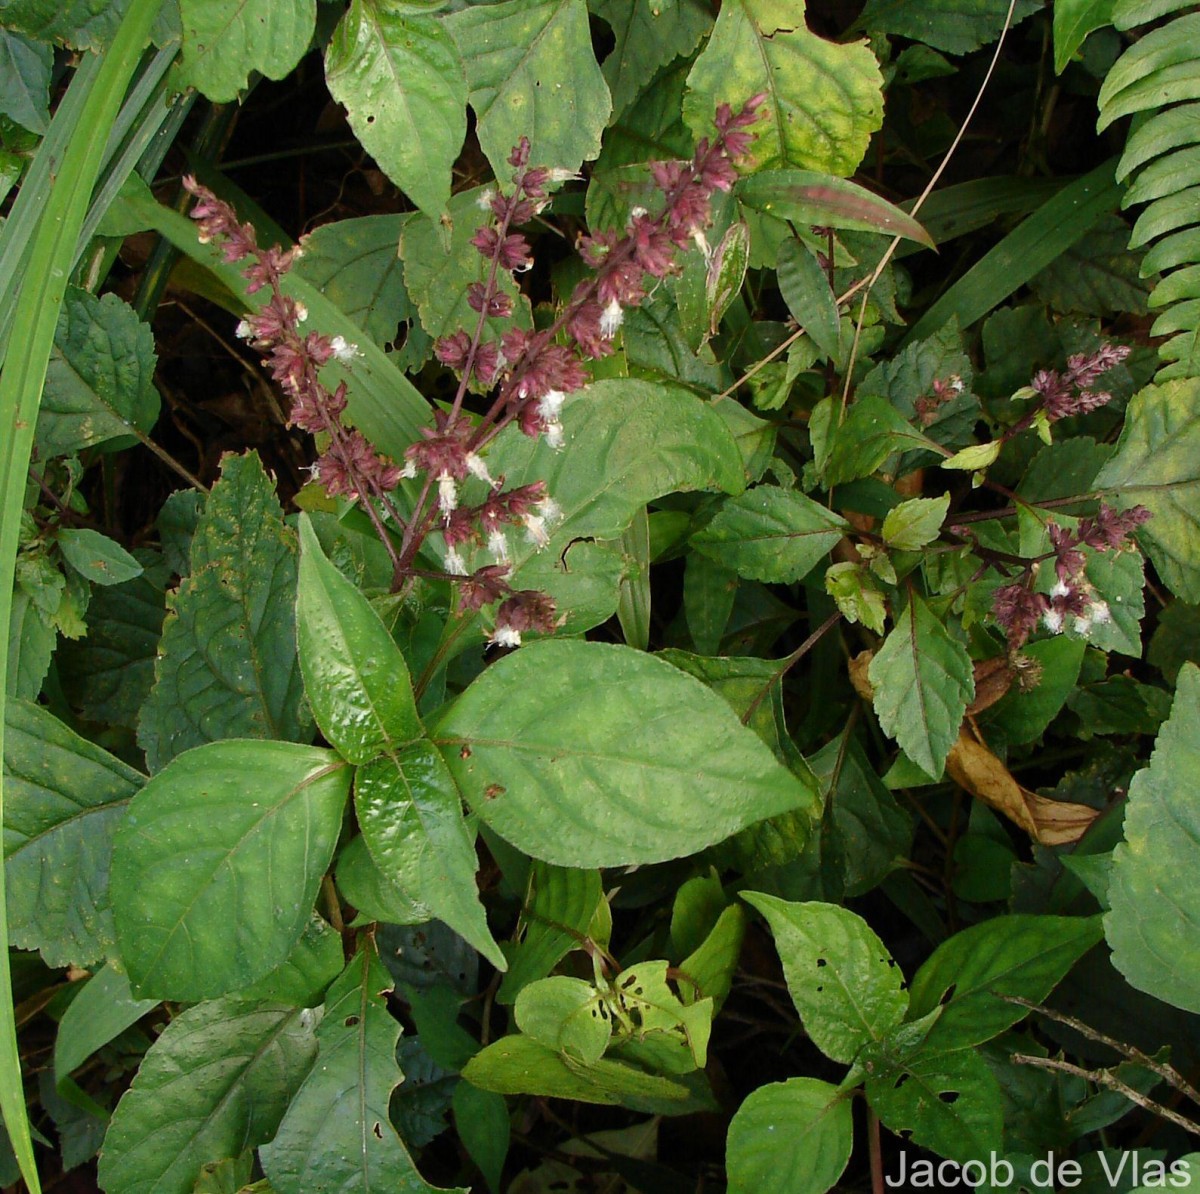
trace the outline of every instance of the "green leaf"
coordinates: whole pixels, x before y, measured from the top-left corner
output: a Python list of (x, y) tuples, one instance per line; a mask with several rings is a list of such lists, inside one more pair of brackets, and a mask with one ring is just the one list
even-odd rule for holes
[(1053, 18), (1053, 32), (1055, 67), (1056, 74), (1061, 74), (1068, 64), (1075, 56), (1090, 33), (1111, 23), (1114, 0), (1058, 0), (1054, 7)]
[(677, 57), (690, 55), (712, 24), (711, 12), (698, 0), (593, 0), (589, 9), (605, 21), (613, 31), (615, 46), (602, 65), (602, 71), (611, 93), (614, 117), (620, 117), (644, 89), (659, 86), (653, 82), (660, 69)]
[(934, 241), (924, 227), (905, 211), (888, 202), (866, 188), (845, 179), (811, 170), (791, 169), (773, 169), (742, 177), (735, 185), (735, 193), (740, 203), (780, 220), (786, 220), (795, 225), (816, 225), (903, 237), (932, 248)]
[(132, 995), (127, 976), (110, 962), (85, 981), (82, 989), (69, 1004), (60, 1021), (54, 1047), (54, 1075), (60, 1083), (97, 1051), (158, 1005), (158, 1000), (137, 1000)]
[(844, 519), (802, 494), (775, 486), (758, 486), (724, 502), (715, 517), (689, 540), (694, 548), (740, 576), (772, 583), (789, 583), (803, 579), (844, 535), (848, 526)]
[(301, 714), (302, 683), (296, 656), (294, 609), (296, 568), (294, 535), (284, 524), (274, 487), (254, 451), (244, 456), (225, 458), (222, 474), (209, 495), (191, 545), (191, 573), (169, 598), (154, 687), (140, 717), (139, 738), (152, 772), (191, 747), (222, 738), (253, 737), (299, 740), (309, 736)]
[[(165, 593), (149, 572), (161, 577), (161, 570), (152, 568), (130, 582), (93, 591), (87, 612), (87, 634), (83, 640), (60, 642), (57, 655), (59, 675), (68, 700), (86, 720), (136, 729), (138, 716), (154, 682), (154, 667), (165, 611)], [(139, 551), (148, 566), (151, 562)]]
[(522, 989), (514, 1004), (514, 1019), (521, 1032), (552, 1049), (591, 1066), (602, 1057), (610, 1042), (613, 1030), (612, 1019), (601, 993), (591, 984), (581, 979), (558, 975), (533, 982)]
[(508, 176), (507, 158), (522, 136), (530, 137), (532, 163), (574, 171), (599, 154), (601, 136), (612, 109), (612, 100), (592, 49), (585, 0), (506, 0), (459, 10), (444, 19), (463, 56), (480, 144), (498, 178)]
[(658, 1113), (677, 1114), (698, 1109), (691, 1088), (676, 1078), (647, 1073), (629, 1064), (605, 1057), (591, 1066), (578, 1063), (524, 1034), (505, 1036), (480, 1051), (464, 1066), (463, 1077), (477, 1087), (502, 1094), (531, 1094), (592, 1103), (629, 1106)]
[(657, 861), (690, 855), (765, 817), (795, 809), (816, 810), (813, 790), (780, 766), (753, 732), (741, 725), (721, 697), (663, 661), (628, 648), (586, 642), (546, 641), (528, 646), (487, 669), (445, 713), (433, 733), (463, 794), (485, 823), (527, 855), (561, 865), (587, 868)]
[(398, 325), (416, 318), (404, 281), (404, 266), (399, 254), (400, 239), (409, 217), (406, 213), (358, 217), (325, 224), (306, 235), (303, 256), (294, 264), (293, 271), (318, 289), (380, 347), (387, 347), (396, 337)]
[[(1145, 315), (1151, 285), (1141, 274), (1142, 255), (1129, 249), (1129, 227), (1119, 216), (1113, 213), (1097, 223), (1087, 237), (1065, 251), (1029, 282), (1036, 296), (1058, 312), (1078, 312), (1095, 316), (1110, 316), (1124, 312)], [(1160, 284), (1155, 295), (1155, 305), (1170, 301), (1166, 287)]]
[(1200, 668), (1186, 662), (1179, 671), (1173, 712), (1159, 734), (1149, 766), (1136, 773), (1130, 787), (1124, 826), (1125, 839), (1114, 851), (1108, 893), (1111, 908), (1104, 920), (1105, 934), (1112, 949), (1113, 963), (1133, 986), (1187, 1011), (1200, 1011), (1200, 968), (1193, 925), (1200, 919), (1200, 888), (1197, 884), (1200, 833), (1194, 794), (1200, 771)]
[(743, 898), (766, 916), (775, 939), (791, 998), (813, 1043), (834, 1061), (851, 1063), (866, 1044), (883, 1039), (903, 1019), (909, 1002), (902, 974), (874, 932), (859, 915), (836, 905), (817, 902), (793, 903), (759, 892), (742, 892)]
[(876, 59), (865, 43), (839, 45), (817, 37), (806, 28), (804, 0), (735, 0), (722, 5), (713, 33), (691, 71), (683, 109), (685, 120), (696, 136), (711, 135), (717, 104), (727, 101), (737, 112), (752, 95), (766, 92), (768, 119), (755, 128), (758, 138), (747, 154), (755, 171), (785, 165), (844, 175), (853, 173), (865, 153), (870, 136), (882, 125), (882, 79)]
[(920, 968), (911, 982), (909, 1018), (914, 1020), (941, 1007), (941, 1014), (930, 1030), (925, 1042), (933, 1049), (955, 1050), (983, 1043), (1025, 1017), (1028, 1010), (1001, 998), (1012, 994), (1039, 1004), (1079, 958), (1102, 938), (1099, 918), (1005, 915), (962, 930), (941, 944)]
[(467, 85), (459, 50), (441, 20), (432, 16), (408, 15), (376, 0), (353, 0), (326, 49), (325, 68), (330, 94), (347, 109), (350, 127), (383, 171), (425, 212), (437, 220), (450, 198), (451, 169), (461, 149), (466, 132)]
[(852, 1102), (833, 1085), (814, 1078), (795, 1078), (758, 1087), (744, 1100), (730, 1124), (725, 1154), (730, 1194), (822, 1194), (835, 1185), (847, 1165), (853, 1145)]
[(711, 656), (717, 655), (735, 601), (738, 584), (737, 574), (699, 551), (687, 555), (685, 564), (683, 600), (688, 629), (699, 654)]
[(92, 743), (77, 736), (44, 708), (14, 700), (6, 706), (4, 772), (6, 795), (4, 814), (4, 853), (10, 941), (19, 948), (40, 949), (48, 966), (87, 965), (106, 956), (114, 940), (108, 889), (113, 834), (144, 780), (140, 774)]
[(102, 586), (119, 584), (141, 575), (144, 567), (123, 548), (110, 538), (94, 530), (83, 528), (60, 528), (54, 539), (68, 564), (89, 581)]
[[(421, 324), (433, 339), (451, 334), (463, 328), (475, 329), (479, 316), (469, 305), (466, 294), (470, 284), (484, 279), (488, 264), (470, 242), (480, 226), (491, 219), (491, 215), (480, 210), (477, 203), (482, 190), (475, 189), (456, 194), (449, 202), (449, 242), (446, 226), (423, 213), (412, 217), (404, 225), (399, 252), (403, 259), (405, 284), (419, 311)], [(507, 270), (498, 272), (499, 289), (513, 300), (515, 316), (506, 319), (492, 318), (485, 322), (484, 342), (496, 340), (515, 322), (522, 327), (531, 327), (530, 304)]]
[(946, 495), (939, 498), (918, 498), (907, 500), (892, 508), (884, 519), (881, 530), (885, 542), (891, 547), (906, 551), (918, 550), (934, 540), (940, 530), (949, 507), (950, 497)]
[[(871, 475), (890, 457), (897, 452), (934, 448), (932, 442), (904, 418), (889, 399), (877, 394), (867, 394), (857, 399), (847, 412), (841, 423), (831, 430), (828, 453), (824, 460), (819, 452), (817, 457), (824, 485), (829, 488)], [(832, 420), (834, 399), (826, 397), (813, 412), (813, 419), (817, 420), (821, 411), (825, 420)]]
[(745, 932), (746, 914), (740, 905), (732, 905), (722, 911), (711, 931), (697, 947), (680, 961), (678, 983), (683, 1002), (689, 1004), (711, 998), (714, 1014), (718, 1012), (731, 990), (734, 971), (738, 961)]
[(393, 751), (423, 736), (405, 660), (383, 623), (362, 592), (327, 559), (306, 514), (300, 518), (301, 554), (297, 584), (296, 619), (299, 659), (307, 697), (315, 719), (327, 741), (350, 763), (364, 764), (386, 749)]
[(355, 780), (355, 806), (363, 836), (373, 860), (385, 875), (394, 875), (402, 888), (486, 956), (500, 971), (506, 968), (505, 958), (491, 936), (475, 884), (477, 864), (473, 835), (464, 822), (459, 795), (446, 765), (432, 743), (418, 742), (389, 752), (358, 769)]
[(1034, 662), (1041, 671), (1036, 685), (1026, 692), (1016, 685), (983, 715), (985, 725), (999, 729), (1006, 742), (1014, 746), (1034, 741), (1042, 735), (1060, 711), (1078, 680), (1087, 644), (1086, 639), (1058, 636), (1028, 644), (1022, 648), (1021, 655)]
[(602, 881), (599, 871), (557, 867), (535, 860), (531, 864), (518, 932), (513, 941), (503, 946), (509, 968), (497, 993), (497, 1002), (511, 1005), (524, 985), (546, 976), (568, 952), (583, 945), (604, 900)]
[(312, 1007), (320, 1004), (325, 990), (342, 971), (344, 963), (341, 935), (319, 916), (313, 913), (303, 933), (284, 962), (247, 988), (237, 993), (237, 998), (249, 1002), (281, 1003), (296, 1007)]
[(1200, 663), (1200, 606), (1174, 600), (1161, 611), (1147, 653), (1148, 662), (1161, 670), (1164, 680), (1174, 687), (1181, 667), (1187, 662)]
[[(953, 54), (966, 54), (998, 38), (1005, 25), (1009, 0), (869, 0), (856, 24), (874, 33), (884, 33), (900, 35)], [(1040, 7), (1036, 0), (1016, 0), (1011, 22), (1015, 25)]]
[(313, 1010), (248, 1004), (228, 999), (201, 1003), (176, 1014), (148, 1051), (132, 1084), (114, 1113), (100, 1158), (99, 1183), (108, 1191), (155, 1191), (161, 1194), (190, 1194), (205, 1162), (238, 1154), (244, 1148), (262, 1145), (273, 1137), (292, 1097), (317, 1054)]
[(871, 662), (867, 675), (874, 690), (873, 705), (884, 732), (895, 739), (908, 757), (930, 775), (940, 776), (948, 752), (958, 737), (965, 709), (974, 696), (973, 665), (965, 647), (949, 633), (941, 621), (916, 594)]
[(339, 854), (336, 873), (337, 887), (343, 896), (359, 913), (359, 921), (377, 921), (399, 925), (422, 924), (432, 919), (432, 912), (417, 900), (399, 884), (395, 875), (386, 875), (374, 864), (361, 833), (352, 839)]
[(49, 90), (54, 57), (52, 48), (6, 29), (0, 29), (0, 114), (36, 134), (44, 135), (49, 125)]
[(69, 286), (55, 333), (55, 345), (49, 362), (37, 426), (38, 451), (44, 456), (66, 455), (111, 440), (129, 436), (133, 429), (148, 433), (157, 419), (160, 402), (153, 380), (156, 363), (153, 335), (149, 326), (140, 321), (130, 306), (112, 293), (99, 298)]
[(983, 1056), (972, 1049), (941, 1053), (920, 1048), (896, 1059), (885, 1046), (874, 1058), (865, 1084), (869, 1104), (888, 1128), (947, 1158), (965, 1162), (1001, 1152), (1004, 1123), (1004, 1104), (1000, 1086)]
[(423, 1181), (388, 1115), (392, 1092), (405, 1079), (395, 1058), (402, 1027), (389, 1013), (385, 998), (395, 985), (370, 944), (355, 957), (329, 991), (318, 1033), (319, 1048), (315, 1065), (294, 1097), (272, 1142), (259, 1150), (263, 1167), (276, 1194), (308, 1194), (320, 1190), (385, 1190), (403, 1194), (415, 1194), (438, 1189)]
[(1116, 503), (1121, 509), (1140, 504), (1152, 512), (1152, 519), (1138, 530), (1138, 538), (1167, 586), (1186, 601), (1200, 603), (1200, 379), (1192, 378), (1144, 387), (1130, 402), (1115, 456), (1102, 468), (1095, 481), (1096, 488), (1115, 490)]
[(177, 758), (147, 784), (131, 804), (114, 843), (112, 897), (117, 936), (135, 995), (184, 1000), (209, 998), (244, 988), (284, 962), (308, 923), (320, 880), (332, 857), (350, 781), (350, 769), (329, 751), (282, 742), (228, 741), (201, 747)]
[(834, 600), (840, 612), (848, 621), (862, 624), (878, 634), (883, 634), (886, 615), (884, 598), (866, 568), (859, 564), (843, 561), (830, 566), (825, 572), (825, 590)]
[(290, 73), (308, 48), (315, 28), (316, 0), (293, 0), (282, 5), (271, 0), (178, 0), (182, 25), (182, 63), (176, 85), (194, 87), (210, 100), (220, 103), (237, 101), (253, 70), (278, 81)]
[(789, 238), (780, 245), (777, 268), (777, 274), (780, 291), (793, 317), (804, 329), (824, 355), (832, 360), (838, 359), (840, 352), (839, 315), (835, 297), (829, 283), (829, 278), (809, 249), (795, 238)]

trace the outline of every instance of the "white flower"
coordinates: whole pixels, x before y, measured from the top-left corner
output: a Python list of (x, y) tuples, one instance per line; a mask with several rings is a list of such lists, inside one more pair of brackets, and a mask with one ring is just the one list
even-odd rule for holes
[(468, 574), (468, 569), (465, 560), (456, 547), (449, 547), (445, 559), (445, 571), (452, 575), (464, 576)]
[(1052, 588), (1049, 595), (1053, 598), (1067, 597), (1071, 591), (1069, 586), (1061, 580), (1058, 580)]
[(307, 320), (308, 316), (308, 309), (302, 302), (295, 302), (295, 313), (297, 322), (303, 322)]
[(549, 535), (546, 529), (544, 517), (531, 513), (526, 513), (522, 520), (526, 528), (527, 538), (539, 551), (546, 547), (549, 542)]
[(561, 508), (553, 498), (547, 497), (538, 503), (538, 508), (541, 518), (548, 524), (552, 525), (560, 520), (562, 516), (562, 512)]
[(562, 391), (551, 389), (539, 399), (537, 409), (540, 416), (546, 423), (558, 421), (566, 395)]
[(565, 442), (562, 423), (556, 420), (546, 424), (543, 431), (547, 444), (555, 451), (561, 450)]
[(481, 210), (488, 211), (495, 196), (495, 191), (491, 188), (487, 188), (478, 196), (475, 202), (476, 206)]
[(1054, 634), (1058, 634), (1062, 632), (1064, 624), (1064, 616), (1061, 612), (1052, 609), (1047, 611), (1043, 614), (1042, 619), (1044, 626)]
[(510, 559), (507, 537), (501, 529), (497, 528), (490, 533), (487, 540), (487, 550), (491, 552), (497, 563), (508, 564)]
[(347, 342), (341, 335), (336, 335), (330, 342), (334, 357), (342, 363), (348, 363), (357, 357), (362, 355), (356, 344)]
[(414, 460), (407, 458), (400, 472), (401, 479), (414, 479), (417, 475), (417, 468)]
[(1076, 634), (1086, 635), (1092, 626), (1092, 620), (1086, 617), (1076, 616), (1073, 622), (1073, 628)]
[(580, 180), (581, 176), (578, 172), (572, 171), (559, 167), (555, 167), (548, 170), (548, 182), (555, 185), (570, 181)]
[(493, 632), (489, 640), (490, 646), (517, 647), (521, 645), (521, 635), (519, 631), (509, 626), (498, 626)]
[(618, 301), (614, 298), (610, 300), (600, 316), (599, 327), (601, 335), (607, 339), (612, 339), (623, 323), (623, 311)]
[(1091, 606), (1089, 612), (1091, 620), (1095, 625), (1103, 625), (1111, 622), (1111, 612), (1109, 607), (1105, 601), (1094, 601)]
[(713, 252), (708, 242), (704, 233), (701, 229), (696, 228), (692, 230), (691, 236), (694, 242), (703, 255), (706, 262), (711, 263)]
[(630, 223), (648, 214), (647, 209), (643, 206), (638, 205), (630, 209), (629, 218)]
[(496, 483), (489, 473), (486, 463), (481, 457), (474, 453), (468, 453), (465, 460), (466, 466), (471, 475), (483, 481), (491, 487), (495, 489)]
[(245, 340), (251, 339), (253, 335), (253, 330), (250, 324), (245, 320), (240, 320), (235, 328), (235, 336), (240, 339)]
[(437, 478), (438, 486), (438, 505), (444, 519), (448, 520), (450, 515), (457, 507), (457, 487), (455, 481), (448, 472), (443, 471)]

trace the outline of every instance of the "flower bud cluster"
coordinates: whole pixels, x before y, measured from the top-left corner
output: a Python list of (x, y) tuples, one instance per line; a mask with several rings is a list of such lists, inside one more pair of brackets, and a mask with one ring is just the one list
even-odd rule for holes
[(1041, 370), (1034, 375), (1030, 389), (1040, 397), (1039, 409), (1050, 423), (1070, 416), (1088, 413), (1107, 405), (1112, 399), (1111, 392), (1092, 389), (1100, 377), (1126, 359), (1132, 350), (1127, 346), (1106, 344), (1091, 354), (1074, 354), (1068, 358), (1068, 369), (1064, 372)]
[(1146, 508), (1137, 506), (1121, 512), (1103, 503), (1096, 515), (1082, 520), (1073, 530), (1051, 522), (1048, 526), (1055, 571), (1055, 582), (1048, 594), (1032, 591), (1037, 561), (1031, 562), (1023, 579), (997, 588), (993, 598), (993, 615), (1006, 632), (1011, 651), (1019, 650), (1040, 623), (1053, 634), (1061, 633), (1069, 627), (1077, 634), (1086, 635), (1093, 627), (1111, 622), (1111, 610), (1086, 577), (1086, 556), (1082, 549), (1086, 546), (1098, 551), (1123, 550), (1131, 545), (1131, 535), (1152, 516)]

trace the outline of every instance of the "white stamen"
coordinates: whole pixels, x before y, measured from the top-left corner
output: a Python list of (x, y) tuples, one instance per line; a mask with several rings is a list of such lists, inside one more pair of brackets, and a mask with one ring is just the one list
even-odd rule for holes
[(552, 525), (559, 521), (562, 516), (562, 512), (561, 508), (553, 498), (547, 497), (537, 504), (540, 517), (548, 524)]
[(1054, 610), (1048, 610), (1043, 614), (1042, 619), (1044, 625), (1051, 633), (1058, 634), (1062, 632), (1064, 624), (1064, 616), (1061, 612)]
[(1066, 597), (1071, 591), (1069, 586), (1061, 580), (1058, 580), (1052, 588), (1050, 594), (1052, 598)]
[(449, 574), (463, 576), (468, 575), (468, 569), (465, 560), (456, 547), (450, 547), (447, 552), (445, 559), (445, 571)]
[(631, 208), (629, 215), (629, 219), (631, 223), (636, 220), (647, 215), (648, 213), (647, 209), (642, 206), (638, 205)]
[(443, 471), (437, 478), (438, 486), (438, 506), (444, 518), (448, 520), (450, 515), (457, 507), (457, 487), (455, 481), (448, 472)]
[(495, 191), (491, 188), (486, 188), (476, 199), (476, 206), (481, 210), (489, 210), (492, 202), (495, 196)]
[(495, 488), (496, 483), (489, 473), (486, 463), (481, 457), (474, 453), (468, 453), (465, 460), (466, 466), (471, 475), (485, 482), (490, 488)]
[(551, 389), (544, 394), (538, 401), (538, 413), (545, 422), (554, 422), (558, 420), (566, 396), (562, 391)]
[(599, 329), (602, 336), (607, 339), (612, 339), (623, 323), (623, 311), (618, 301), (614, 297), (604, 309), (599, 320)]
[(357, 357), (362, 355), (356, 344), (348, 342), (339, 334), (332, 339), (331, 346), (335, 359), (343, 363), (348, 363)]
[(417, 468), (414, 460), (407, 458), (400, 472), (401, 479), (414, 479), (417, 475)]
[(1073, 622), (1073, 628), (1076, 634), (1086, 635), (1090, 629), (1092, 624), (1091, 619), (1084, 617), (1076, 617)]
[(506, 647), (517, 647), (521, 645), (521, 635), (519, 631), (509, 626), (498, 626), (494, 631), (489, 640), (490, 645)]
[(523, 518), (527, 533), (527, 537), (539, 551), (546, 547), (549, 542), (549, 536), (545, 527), (545, 518), (528, 512)]
[(560, 184), (569, 181), (579, 180), (582, 176), (577, 172), (572, 171), (559, 167), (549, 169), (547, 180), (553, 184)]
[(710, 246), (703, 231), (697, 228), (692, 231), (691, 235), (694, 242), (703, 254), (706, 262), (712, 262), (713, 251)]
[(510, 561), (507, 537), (503, 531), (498, 528), (490, 533), (487, 540), (487, 549), (494, 557), (497, 563), (506, 564)]
[(240, 320), (235, 328), (235, 336), (240, 339), (244, 340), (248, 340), (252, 338), (254, 333), (250, 324), (245, 320)]
[(546, 443), (553, 450), (558, 451), (563, 448), (565, 441), (562, 423), (556, 420), (546, 424), (543, 430)]
[(1109, 607), (1106, 602), (1100, 601), (1092, 603), (1089, 612), (1091, 620), (1095, 625), (1103, 625), (1111, 622), (1111, 612)]

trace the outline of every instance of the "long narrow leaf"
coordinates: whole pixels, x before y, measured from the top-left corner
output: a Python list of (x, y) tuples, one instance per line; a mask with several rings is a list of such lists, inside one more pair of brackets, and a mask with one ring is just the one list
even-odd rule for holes
[[(76, 119), (45, 201), (23, 275), (18, 275), (19, 294), (13, 321), (11, 347), (0, 381), (0, 426), (13, 428), (0, 450), (0, 628), (9, 625), (21, 513), (40, 397), (67, 280), (109, 137), (123, 98), (146, 45), (151, 25), (162, 0), (132, 0), (115, 40), (96, 71), (85, 76), (86, 110), (71, 113)], [(31, 1192), (41, 1194), (25, 1109), (12, 1001), (4, 892), (0, 882), (0, 1108), (23, 1176)], [(8, 635), (0, 635), (0, 676), (7, 672)], [(0, 688), (0, 758), (3, 752), (4, 689)], [(0, 775), (0, 820), (3, 812), (3, 781)]]

